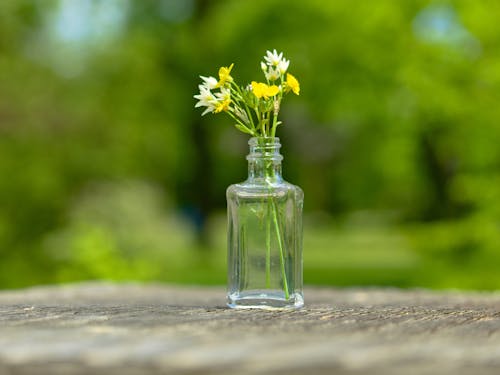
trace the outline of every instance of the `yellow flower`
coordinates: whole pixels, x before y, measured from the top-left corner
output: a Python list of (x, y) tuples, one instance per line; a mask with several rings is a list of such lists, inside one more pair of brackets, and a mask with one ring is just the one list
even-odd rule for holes
[(226, 99), (222, 101), (217, 103), (215, 107), (214, 113), (219, 113), (223, 111), (227, 111), (229, 110), (229, 106), (231, 102), (231, 99)]
[(262, 98), (266, 99), (270, 96), (272, 96), (276, 95), (279, 91), (279, 87), (275, 85), (270, 86), (264, 83), (260, 83), (253, 81), (251, 84), (253, 93), (258, 99)]
[(294, 94), (299, 95), (300, 91), (300, 86), (298, 81), (294, 76), (289, 73), (287, 73), (287, 78), (286, 83), (287, 87), (287, 91), (291, 90)]
[(221, 67), (219, 70), (219, 81), (216, 86), (216, 87), (220, 87), (224, 85), (227, 82), (231, 82), (234, 80), (233, 79), (230, 74), (231, 71), (234, 65), (234, 63), (233, 63), (228, 67)]

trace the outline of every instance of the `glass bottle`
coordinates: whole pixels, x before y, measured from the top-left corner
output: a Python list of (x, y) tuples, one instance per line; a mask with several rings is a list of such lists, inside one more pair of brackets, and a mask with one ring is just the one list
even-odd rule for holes
[(242, 183), (231, 185), (227, 190), (228, 222), (228, 284), (227, 305), (233, 308), (298, 308), (303, 306), (304, 302), (302, 290), (303, 279), (302, 274), (302, 219), (303, 193), (300, 188), (283, 180), (281, 172), (281, 162), (283, 158), (279, 153), (280, 145), (279, 138), (263, 137), (249, 139), (250, 152), (248, 156), (248, 179)]

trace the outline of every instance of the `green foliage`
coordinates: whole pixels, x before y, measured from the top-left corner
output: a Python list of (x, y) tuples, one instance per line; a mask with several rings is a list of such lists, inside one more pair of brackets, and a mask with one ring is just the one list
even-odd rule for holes
[(235, 80), (250, 83), (263, 51), (276, 48), (292, 60), (294, 74), (301, 80), (301, 95), (289, 99), (281, 112), (285, 178), (301, 186), (306, 193), (305, 283), (362, 284), (490, 289), (500, 287), (498, 272), (500, 232), (500, 106), (500, 42), (496, 27), (500, 4), (488, 1), (378, 0), (374, 2), (274, 0), (266, 1), (141, 1), (71, 2), (14, 0), (0, 3), (0, 288), (94, 278), (155, 280), (177, 282), (224, 283), (224, 223), (219, 217), (225, 206), (224, 187), (245, 177), (246, 135), (239, 135), (228, 119), (200, 115), (193, 107), (199, 74), (235, 62)]

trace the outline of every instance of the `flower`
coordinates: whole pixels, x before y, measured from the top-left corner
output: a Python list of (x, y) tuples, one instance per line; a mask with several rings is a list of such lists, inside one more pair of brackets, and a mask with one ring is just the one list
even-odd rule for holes
[(273, 51), (274, 52), (266, 51), (266, 56), (264, 56), (264, 58), (269, 66), (278, 66), (283, 57), (283, 53), (278, 54), (275, 48)]
[(218, 72), (218, 79), (211, 76), (200, 76), (202, 83), (198, 86), (200, 93), (193, 96), (198, 100), (194, 107), (204, 107), (203, 115), (210, 113), (216, 114), (224, 112), (236, 122), (235, 126), (238, 130), (256, 137), (275, 137), (277, 128), (282, 122), (278, 120), (281, 104), (284, 96), (291, 92), (299, 96), (300, 88), (298, 80), (288, 72), (290, 61), (283, 57), (283, 52), (267, 51), (259, 65), (266, 79), (266, 83), (254, 81), (247, 85), (238, 85), (230, 74), (235, 64), (221, 67)]
[(261, 98), (268, 99), (269, 96), (273, 96), (275, 95), (280, 91), (278, 86), (274, 85), (270, 86), (264, 83), (260, 83), (253, 81), (252, 82), (252, 90), (255, 96), (259, 99)]
[(280, 77), (280, 72), (278, 68), (275, 69), (271, 67), (269, 69), (265, 74), (267, 80), (272, 81), (278, 80)]
[(286, 83), (287, 91), (289, 91), (291, 90), (294, 94), (299, 95), (300, 91), (300, 86), (298, 81), (294, 76), (289, 73), (287, 73), (287, 78)]
[(211, 90), (211, 89), (215, 89), (217, 86), (217, 79), (213, 77), (208, 77), (200, 76), (200, 77), (204, 82), (204, 86)]
[(231, 92), (229, 88), (222, 87), (220, 90), (220, 92), (215, 94), (216, 98), (220, 101), (229, 100), (231, 99)]
[(195, 106), (195, 108), (198, 107), (207, 107), (203, 113), (202, 112), (202, 116), (215, 110), (215, 106), (217, 102), (217, 99), (206, 86), (202, 85), (199, 85), (200, 93), (201, 94), (195, 95), (194, 94), (194, 98), (198, 99), (198, 101)]
[(221, 67), (219, 70), (219, 81), (216, 86), (216, 87), (220, 87), (224, 85), (228, 82), (230, 82), (229, 83), (233, 81), (233, 79), (230, 74), (231, 71), (234, 65), (234, 63), (233, 63), (228, 67)]
[(215, 113), (219, 113), (223, 111), (227, 111), (229, 110), (229, 106), (231, 102), (231, 100), (229, 99), (225, 99), (225, 100), (218, 102), (215, 106), (214, 114)]
[(231, 92), (229, 88), (221, 87), (220, 92), (215, 94), (215, 95), (217, 102), (215, 105), (215, 108), (214, 113), (218, 113), (223, 111), (227, 111), (229, 110), (229, 106), (232, 102), (231, 97)]
[[(278, 54), (275, 48), (272, 53), (271, 51), (266, 51), (266, 56), (264, 56), (265, 63), (261, 61), (261, 67), (265, 74), (268, 80), (276, 80), (286, 73), (290, 63), (290, 61), (285, 59), (282, 52)], [(267, 67), (264, 70), (263, 66), (267, 66), (265, 65), (269, 66), (269, 72), (266, 73)]]
[(282, 75), (285, 74), (288, 68), (290, 61), (283, 58), (278, 64), (278, 67), (277, 67), (279, 71)]

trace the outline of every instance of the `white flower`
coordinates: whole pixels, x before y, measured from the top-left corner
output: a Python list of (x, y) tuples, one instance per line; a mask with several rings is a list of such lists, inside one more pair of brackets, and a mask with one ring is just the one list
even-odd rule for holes
[(230, 100), (231, 98), (231, 93), (229, 88), (221, 87), (220, 92), (216, 93), (215, 95), (218, 101)]
[(216, 78), (210, 76), (210, 77), (199, 76), (205, 82), (202, 84), (210, 90), (216, 88), (216, 86), (218, 82)]
[(269, 66), (278, 66), (283, 57), (283, 53), (278, 54), (275, 48), (273, 51), (274, 52), (266, 51), (266, 56), (264, 56), (264, 58)]
[(281, 74), (284, 75), (286, 72), (288, 68), (290, 61), (291, 60), (286, 60), (284, 57), (278, 64), (278, 68)]
[(261, 68), (264, 73), (267, 71), (267, 65), (263, 62), (261, 62)]
[(280, 77), (280, 72), (278, 68), (275, 69), (273, 68), (271, 66), (267, 72), (265, 72), (266, 79), (270, 81), (275, 81), (279, 79)]
[(194, 98), (200, 100), (196, 103), (195, 107), (207, 107), (203, 113), (202, 112), (202, 116), (206, 114), (215, 110), (215, 106), (217, 103), (217, 99), (206, 86), (202, 85), (199, 85), (200, 93), (201, 94), (195, 95), (194, 94)]

